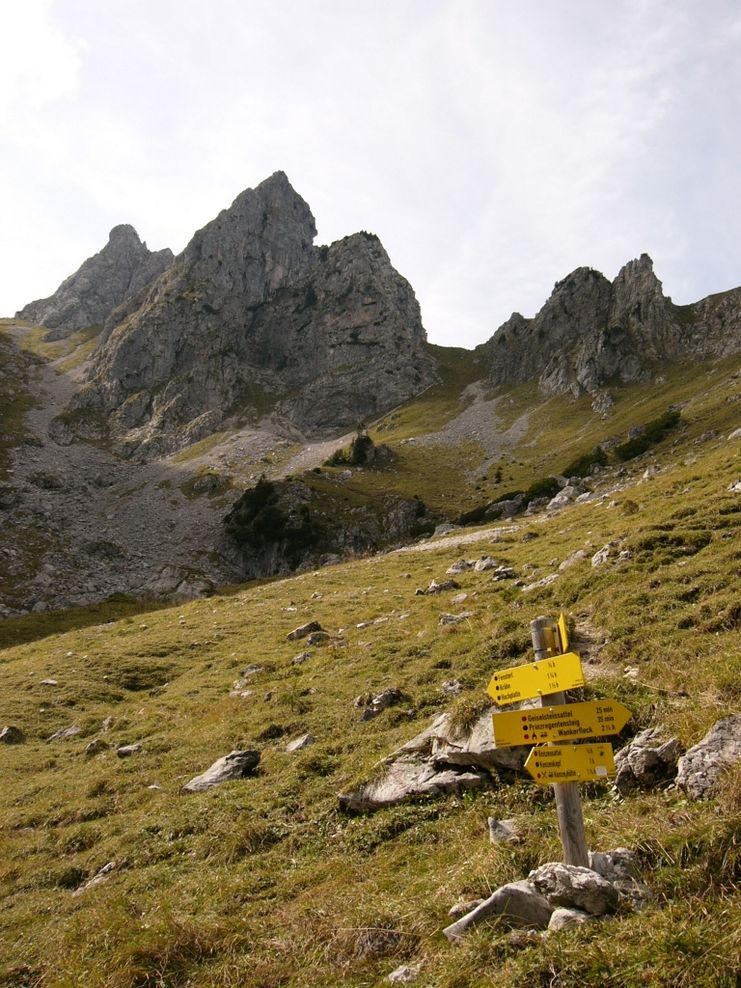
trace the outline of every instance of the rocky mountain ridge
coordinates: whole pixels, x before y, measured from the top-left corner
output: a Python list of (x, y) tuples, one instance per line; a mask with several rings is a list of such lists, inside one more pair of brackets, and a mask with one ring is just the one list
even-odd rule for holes
[(142, 242), (133, 226), (122, 224), (111, 229), (108, 242), (102, 250), (84, 262), (78, 270), (65, 279), (53, 295), (30, 303), (16, 313), (16, 317), (46, 327), (49, 331), (47, 339), (58, 340), (78, 330), (103, 325), (117, 306), (140, 293), (166, 270), (173, 261), (173, 252), (168, 248), (153, 252)]
[(625, 265), (612, 283), (600, 272), (583, 266), (555, 284), (553, 293), (533, 319), (527, 319), (516, 311), (481, 348), (491, 362), (490, 383), (498, 388), (537, 379), (538, 388), (545, 394), (592, 394), (609, 383), (632, 383), (646, 379), (663, 363), (728, 356), (741, 350), (741, 287), (687, 306), (677, 306), (664, 294), (650, 257), (645, 253)]
[(326, 247), (313, 247), (316, 229), (311, 210), (280, 171), (252, 190), (248, 189), (197, 234), (174, 262), (146, 291), (111, 313), (81, 393), (75, 401), (76, 420), (92, 417), (114, 438), (123, 454), (149, 458), (214, 432), (229, 416), (249, 415), (277, 406), (278, 414), (303, 432), (315, 434), (352, 426), (418, 394), (436, 380), (435, 365), (428, 353), (418, 304), (407, 281), (396, 272), (377, 236), (357, 233)]

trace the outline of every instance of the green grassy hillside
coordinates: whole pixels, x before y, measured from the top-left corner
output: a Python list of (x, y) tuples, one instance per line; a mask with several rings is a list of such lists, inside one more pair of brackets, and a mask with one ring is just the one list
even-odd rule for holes
[[(348, 487), (380, 492), (391, 489), (405, 496), (418, 495), (430, 509), (452, 516), (499, 497), (511, 490), (527, 489), (537, 478), (562, 473), (568, 465), (603, 441), (619, 437), (626, 438), (631, 428), (644, 425), (664, 413), (671, 404), (680, 407), (685, 421), (683, 442), (694, 440), (709, 430), (730, 431), (738, 425), (738, 357), (664, 368), (657, 380), (610, 390), (615, 404), (604, 418), (593, 409), (589, 394), (577, 400), (564, 395), (544, 399), (531, 384), (489, 393), (481, 386), (482, 404), (476, 419), (476, 433), (459, 438), (439, 431), (468, 409), (475, 399), (464, 389), (483, 373), (474, 353), (436, 347), (443, 378), (442, 384), (376, 422), (370, 432), (373, 439), (391, 446), (396, 455), (392, 468), (385, 472), (373, 471), (357, 475)], [(672, 438), (655, 450), (660, 461), (672, 458)]]
[[(606, 783), (583, 786), (588, 840), (593, 849), (632, 847), (657, 901), (643, 914), (624, 914), (517, 947), (491, 922), (452, 947), (441, 934), (450, 907), (561, 856), (551, 791), (511, 778), (471, 795), (426, 800), (357, 817), (341, 814), (336, 796), (379, 772), (382, 759), (425, 727), (435, 714), (455, 706), (461, 717), (480, 706), (492, 671), (530, 658), (528, 622), (539, 613), (568, 613), (590, 677), (584, 696), (614, 697), (635, 714), (621, 741), (646, 726), (661, 725), (689, 747), (719, 718), (740, 708), (739, 587), (741, 496), (728, 487), (741, 477), (741, 443), (726, 438), (738, 425), (739, 364), (673, 372), (663, 385), (621, 393), (607, 424), (583, 404), (555, 401), (533, 410), (525, 393), (508, 396), (504, 425), (530, 410), (524, 444), (505, 459), (506, 486), (523, 486), (610, 436), (656, 417), (671, 403), (684, 402), (682, 428), (650, 452), (601, 474), (605, 498), (481, 531), (472, 544), (435, 543), (247, 587), (180, 607), (31, 616), (1, 624), (0, 717), (26, 733), (26, 744), (4, 748), (0, 796), (1, 986), (140, 988), (195, 986), (377, 986), (402, 962), (422, 965), (421, 986), (476, 988), (481, 985), (566, 986), (732, 986), (739, 971), (741, 912), (738, 895), (741, 774), (731, 772), (716, 799), (695, 804), (673, 789), (617, 798)], [(400, 440), (422, 433), (418, 412), (408, 407), (377, 437), (397, 449), (396, 474), (362, 470), (352, 480), (366, 489), (382, 482), (446, 507), (451, 470), (472, 504), (479, 495), (447, 446), (436, 460)], [(558, 571), (558, 564), (579, 548), (588, 556), (534, 591), (469, 570), (458, 577), (471, 616), (462, 624), (440, 627), (440, 613), (454, 609), (448, 596), (414, 596), (457, 559), (489, 552), (529, 583)], [(183, 795), (181, 785), (232, 749), (255, 747), (262, 751), (259, 773), (201, 794)], [(409, 701), (362, 723), (353, 698), (391, 686), (404, 690)], [(299, 665), (291, 661), (304, 647), (285, 638), (292, 627), (316, 618), (333, 637)], [(490, 845), (486, 819), (516, 816), (526, 836), (520, 845)], [(631, 556), (593, 569), (589, 557), (611, 540)], [(110, 861), (117, 863), (106, 882), (77, 896), (72, 893)], [(318, 739), (312, 747), (289, 755), (285, 743), (308, 731)], [(243, 669), (253, 665), (246, 698), (228, 695)], [(115, 747), (135, 742), (143, 748), (129, 758), (116, 758)], [(54, 732), (74, 724), (81, 732), (65, 740), (47, 741)], [(441, 685), (459, 678), (464, 692), (452, 701)], [(84, 749), (96, 737), (113, 746), (91, 757)], [(638, 483), (648, 463), (661, 467), (656, 477)]]

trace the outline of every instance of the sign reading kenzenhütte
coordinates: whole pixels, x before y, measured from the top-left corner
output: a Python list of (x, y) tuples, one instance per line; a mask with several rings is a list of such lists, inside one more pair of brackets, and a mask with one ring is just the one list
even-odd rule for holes
[(497, 705), (501, 706), (582, 686), (585, 682), (582, 670), (580, 657), (575, 653), (572, 652), (513, 667), (495, 673), (488, 685), (487, 691)]
[(525, 763), (525, 769), (538, 784), (545, 785), (559, 783), (604, 779), (615, 772), (615, 767), (612, 746), (607, 744), (551, 745), (533, 748)]

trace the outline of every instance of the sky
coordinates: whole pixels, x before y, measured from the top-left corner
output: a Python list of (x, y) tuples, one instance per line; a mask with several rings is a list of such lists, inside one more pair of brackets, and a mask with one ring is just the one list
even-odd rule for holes
[(0, 7), (0, 314), (9, 316), (32, 299), (47, 296), (88, 257), (103, 247), (114, 224), (131, 222), (151, 249), (182, 250), (192, 235), (238, 195), (280, 169), (313, 209), (320, 245), (362, 229), (375, 233), (416, 293), (431, 343), (469, 348), (485, 341), (514, 310), (534, 316), (558, 280), (580, 265), (594, 267), (612, 279), (625, 262), (647, 251), (666, 292), (680, 305), (741, 284), (741, 6), (734, 0), (413, 0), (3, 0)]

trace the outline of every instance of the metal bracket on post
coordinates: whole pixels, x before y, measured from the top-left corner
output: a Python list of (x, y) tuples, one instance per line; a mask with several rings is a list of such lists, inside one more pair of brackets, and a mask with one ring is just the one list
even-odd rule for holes
[[(589, 857), (578, 783), (569, 782), (553, 784), (555, 799), (565, 863), (585, 867), (589, 867)], [(531, 622), (530, 626), (536, 661), (560, 654), (566, 651), (567, 643), (561, 643), (558, 624), (549, 617), (541, 616)], [(541, 707), (552, 706), (565, 704), (566, 699), (564, 692), (541, 695)]]

